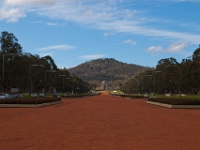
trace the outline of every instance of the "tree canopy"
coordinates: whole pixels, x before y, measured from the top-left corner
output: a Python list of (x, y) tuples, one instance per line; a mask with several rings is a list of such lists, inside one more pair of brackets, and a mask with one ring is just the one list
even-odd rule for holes
[[(46, 91), (51, 93), (55, 86), (57, 91), (70, 92), (68, 93), (81, 92), (79, 93), (85, 92), (89, 90), (88, 88), (89, 84), (76, 76), (70, 74), (67, 69), (59, 69), (51, 56), (47, 56), (41, 57), (36, 54), (27, 53), (23, 53), (21, 45), (18, 43), (18, 39), (11, 33), (4, 31), (0, 37), (0, 43), (1, 45), (0, 56), (1, 54), (0, 61), (1, 62), (0, 69), (5, 74), (4, 83), (1, 75), (1, 90), (3, 86), (5, 90), (9, 92), (11, 88), (16, 87), (22, 92), (41, 92), (46, 87)], [(10, 53), (15, 54), (22, 54), (20, 55), (5, 55)], [(47, 71), (54, 69), (55, 73)], [(4, 63), (4, 69), (2, 69), (3, 65)], [(79, 87), (79, 90), (76, 88)]]
[(22, 48), (20, 44), (18, 43), (18, 39), (13, 35), (15, 34), (9, 33), (6, 31), (4, 31), (0, 37), (1, 51), (3, 53), (22, 53)]
[[(143, 73), (136, 76), (130, 80), (126, 82), (123, 86), (124, 92), (129, 93), (138, 93), (139, 90), (141, 94), (142, 93), (154, 93), (152, 92), (161, 93), (188, 93), (195, 94), (200, 93), (200, 54), (200, 48), (197, 48), (194, 52), (192, 56), (192, 59), (184, 59), (179, 64), (176, 59), (171, 57), (159, 60), (157, 65), (155, 69), (144, 72)], [(140, 79), (140, 83), (139, 85), (134, 83), (135, 82), (132, 81)], [(129, 83), (134, 82), (131, 84)]]

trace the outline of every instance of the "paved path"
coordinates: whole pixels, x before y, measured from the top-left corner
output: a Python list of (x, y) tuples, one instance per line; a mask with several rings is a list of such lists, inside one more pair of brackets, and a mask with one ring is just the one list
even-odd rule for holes
[(200, 150), (200, 110), (174, 109), (169, 109), (157, 106), (146, 104), (146, 100), (133, 100), (111, 96), (104, 92), (102, 95), (91, 97), (75, 99), (63, 99), (64, 103), (43, 108), (0, 108), (0, 150)]

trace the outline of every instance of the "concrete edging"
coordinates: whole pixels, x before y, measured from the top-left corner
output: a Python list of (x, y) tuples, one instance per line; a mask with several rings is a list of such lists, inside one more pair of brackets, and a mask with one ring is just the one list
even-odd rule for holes
[(57, 104), (62, 103), (62, 101), (57, 101), (53, 102), (39, 104), (0, 104), (0, 108), (36, 108), (45, 107), (50, 105), (54, 105)]
[(200, 109), (200, 105), (174, 105), (159, 103), (157, 102), (147, 101), (148, 104), (151, 104), (159, 106), (168, 108), (173, 109)]

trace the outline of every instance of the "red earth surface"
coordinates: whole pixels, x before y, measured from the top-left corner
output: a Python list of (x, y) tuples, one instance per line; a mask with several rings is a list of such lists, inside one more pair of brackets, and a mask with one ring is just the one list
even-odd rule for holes
[(103, 94), (97, 96), (74, 99), (62, 99), (63, 103), (41, 108), (0, 108), (0, 150), (200, 150), (200, 109), (170, 109), (148, 104), (147, 104), (145, 99), (138, 99), (136, 100), (123, 98), (112, 96), (105, 92), (101, 93)]

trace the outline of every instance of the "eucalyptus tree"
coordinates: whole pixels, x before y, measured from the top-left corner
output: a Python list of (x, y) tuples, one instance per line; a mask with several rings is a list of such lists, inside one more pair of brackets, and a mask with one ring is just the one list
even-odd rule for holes
[(179, 78), (179, 64), (175, 58), (172, 57), (168, 58), (167, 58), (159, 60), (157, 65), (155, 69), (161, 71), (161, 73), (157, 74), (157, 89), (159, 89), (160, 93), (165, 93), (178, 91), (177, 90), (179, 86), (179, 83), (177, 82)]
[[(18, 43), (18, 39), (11, 33), (7, 33), (9, 32), (5, 31), (1, 33), (0, 40), (1, 47), (0, 52), (0, 56), (1, 54), (0, 60), (2, 63), (2, 65), (0, 65), (0, 69), (2, 70), (1, 84), (2, 92), (5, 86), (5, 89), (9, 89), (7, 88), (10, 87), (10, 81), (12, 80), (13, 76), (18, 76), (17, 73), (13, 74), (11, 73), (14, 68), (16, 68), (16, 64), (15, 61), (16, 55), (14, 54), (22, 54), (22, 48), (20, 44)], [(6, 66), (6, 70), (5, 68)]]
[(193, 52), (192, 59), (193, 62), (190, 68), (191, 68), (190, 74), (191, 72), (191, 76), (190, 80), (193, 87), (193, 92), (195, 93), (199, 93), (200, 91), (200, 85), (199, 87), (200, 81), (200, 45), (199, 48), (198, 48)]
[(123, 92), (128, 94), (137, 93), (138, 92), (138, 88), (137, 90), (138, 86), (137, 83), (133, 80), (135, 79), (132, 79), (124, 83), (123, 88)]
[(196, 71), (196, 66), (194, 62), (195, 61), (193, 61), (189, 59), (183, 59), (181, 64), (182, 68), (181, 66), (182, 77), (181, 75), (182, 80), (181, 84), (183, 93), (194, 93), (195, 90), (196, 92), (196, 87), (198, 87), (198, 83), (195, 81), (197, 77), (195, 74), (197, 73), (195, 73)]
[(1, 51), (3, 53), (22, 53), (22, 48), (20, 44), (18, 43), (18, 39), (15, 37), (13, 33), (10, 33), (6, 31), (3, 31), (0, 37)]

